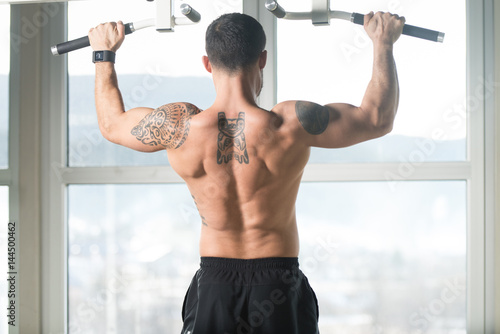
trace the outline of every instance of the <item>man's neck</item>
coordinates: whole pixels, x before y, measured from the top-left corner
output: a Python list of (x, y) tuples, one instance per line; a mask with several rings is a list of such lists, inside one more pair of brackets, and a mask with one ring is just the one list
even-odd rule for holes
[(257, 106), (256, 100), (259, 93), (257, 90), (258, 84), (257, 79), (254, 75), (248, 74), (238, 74), (233, 76), (229, 76), (224, 74), (214, 74), (214, 81), (216, 92), (216, 99), (213, 105), (216, 108), (222, 108), (229, 111), (234, 109), (236, 111), (246, 106)]

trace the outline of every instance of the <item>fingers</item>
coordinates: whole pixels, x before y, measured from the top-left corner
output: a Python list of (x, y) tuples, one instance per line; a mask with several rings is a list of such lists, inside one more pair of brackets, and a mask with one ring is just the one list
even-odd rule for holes
[(367, 33), (370, 38), (375, 42), (379, 42), (384, 45), (390, 44), (394, 44), (402, 33), (403, 27), (406, 21), (404, 17), (400, 17), (399, 15), (386, 12), (382, 12), (380, 11), (375, 13), (371, 12), (364, 17), (364, 26)]
[(406, 21), (405, 17), (403, 16), (400, 17), (398, 14), (385, 13), (390, 15), (389, 18), (393, 18), (399, 21), (404, 25)]
[(398, 14), (393, 14), (389, 12), (385, 12), (379, 11), (375, 14), (372, 10), (371, 12), (365, 15), (364, 18), (364, 23), (367, 24), (372, 18), (381, 19), (379, 18), (387, 19), (394, 18), (400, 21), (404, 24), (406, 21), (405, 17), (403, 16), (400, 17)]
[(125, 36), (125, 26), (122, 21), (117, 21), (119, 22), (109, 22), (100, 24), (94, 28), (89, 29), (89, 33), (91, 33), (94, 31), (98, 33), (110, 33), (117, 32), (118, 36), (122, 37)]
[(392, 20), (400, 21), (398, 22), (402, 25), (404, 25), (406, 21), (405, 16), (401, 16), (401, 17), (397, 14), (393, 14), (389, 12), (382, 12), (380, 11), (376, 13), (370, 12), (371, 13), (365, 15), (364, 20), (364, 25), (366, 26), (370, 24), (372, 20), (378, 23), (386, 22), (390, 22)]
[(120, 47), (125, 37), (125, 27), (122, 21), (116, 22), (110, 22), (104, 23), (99, 25), (94, 28), (90, 29), (89, 34), (89, 38), (91, 45), (94, 50), (110, 50), (116, 52)]
[(110, 22), (102, 23), (95, 27), (96, 28), (91, 28), (91, 32), (93, 30), (97, 30), (101, 31), (107, 29), (115, 30), (120, 31), (120, 29), (123, 29), (124, 31), (124, 25), (122, 21), (117, 21), (119, 22)]
[(116, 25), (117, 30), (120, 36), (124, 36), (125, 34), (125, 26), (122, 21), (118, 21)]
[(374, 12), (372, 10), (371, 12), (365, 15), (364, 18), (364, 25), (366, 26), (373, 17), (374, 16)]

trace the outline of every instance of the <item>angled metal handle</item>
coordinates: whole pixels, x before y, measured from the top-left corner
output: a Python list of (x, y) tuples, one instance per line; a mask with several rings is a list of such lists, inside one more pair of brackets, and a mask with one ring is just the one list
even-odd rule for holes
[[(329, 24), (329, 19), (341, 19), (350, 21), (357, 24), (363, 25), (364, 21), (364, 14), (352, 13), (340, 11), (332, 11), (328, 10), (327, 15), (328, 19), (328, 23), (324, 20), (318, 18), (314, 21), (315, 16), (314, 11), (319, 10), (314, 8), (312, 12), (288, 12), (274, 0), (267, 0), (265, 5), (267, 9), (277, 17), (289, 20), (313, 20), (313, 24), (320, 25)], [(409, 36), (442, 43), (444, 40), (445, 33), (406, 24), (403, 28), (403, 34)]]
[[(158, 29), (158, 23), (156, 19), (148, 19), (125, 24), (125, 36), (138, 30), (156, 26), (158, 31), (173, 31), (173, 25), (184, 25), (198, 23), (201, 19), (200, 13), (198, 12), (188, 4), (182, 4), (180, 8), (184, 17), (176, 17), (168, 16), (167, 25), (164, 25)], [(90, 46), (90, 42), (88, 36), (85, 36), (80, 38), (55, 45), (50, 48), (53, 55), (60, 55), (83, 48)], [(160, 24), (165, 24), (165, 22), (160, 22)]]

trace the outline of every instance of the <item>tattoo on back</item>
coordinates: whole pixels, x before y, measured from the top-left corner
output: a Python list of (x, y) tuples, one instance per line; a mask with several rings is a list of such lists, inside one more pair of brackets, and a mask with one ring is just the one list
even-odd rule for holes
[(206, 218), (203, 216), (199, 210), (198, 204), (195, 197), (192, 195), (191, 195), (193, 199), (197, 209), (199, 213), (202, 220), (202, 225), (207, 226), (208, 226), (207, 221), (206, 223)]
[(323, 106), (311, 102), (297, 101), (295, 107), (297, 116), (301, 124), (305, 130), (309, 133), (313, 135), (318, 135), (324, 132), (328, 126), (329, 120), (329, 112), (327, 108)]
[(189, 133), (191, 117), (201, 111), (192, 104), (184, 103), (174, 103), (162, 106), (152, 112), (142, 119), (140, 123), (132, 129), (131, 134), (144, 144), (151, 146), (162, 146), (167, 149), (176, 149), (182, 146), (186, 139)]
[(226, 112), (218, 112), (218, 126), (219, 132), (218, 139), (217, 164), (229, 163), (233, 158), (241, 164), (249, 164), (249, 157), (247, 152), (246, 141), (244, 132), (245, 126), (245, 112), (240, 112), (237, 119), (227, 119), (225, 113)]

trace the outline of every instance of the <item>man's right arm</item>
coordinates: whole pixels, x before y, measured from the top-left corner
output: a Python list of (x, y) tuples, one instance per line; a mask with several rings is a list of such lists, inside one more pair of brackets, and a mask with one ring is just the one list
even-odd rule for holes
[(323, 106), (314, 103), (302, 101), (295, 101), (296, 120), (301, 124), (297, 128), (302, 142), (308, 146), (331, 148), (338, 148), (353, 145), (368, 140), (380, 137), (391, 132), (399, 101), (399, 91), (396, 67), (393, 56), (393, 45), (401, 34), (405, 19), (389, 13), (365, 14), (365, 29), (373, 42), (374, 54), (373, 73), (360, 106), (358, 107), (349, 104), (339, 103), (334, 103)]

